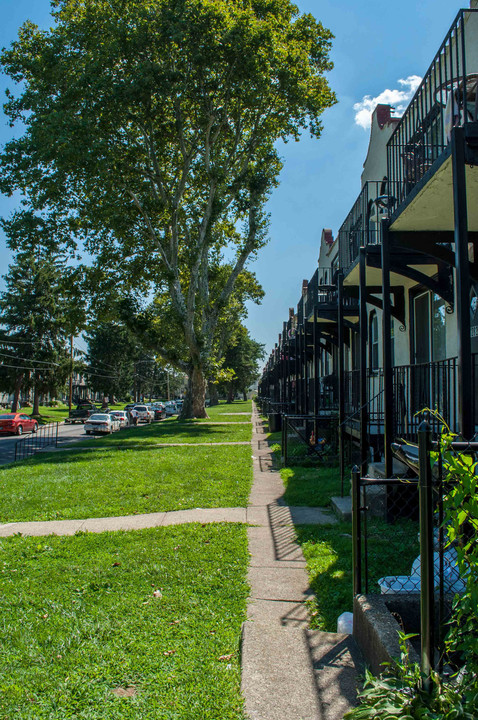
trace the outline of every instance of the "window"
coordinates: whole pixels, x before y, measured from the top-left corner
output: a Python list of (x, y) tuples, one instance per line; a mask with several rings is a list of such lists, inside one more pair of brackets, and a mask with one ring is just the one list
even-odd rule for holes
[(418, 364), (446, 359), (446, 309), (444, 300), (437, 294), (427, 292), (414, 297), (414, 317), (415, 331), (414, 335), (415, 361)]
[(437, 361), (442, 360), (446, 358), (446, 310), (444, 300), (436, 294), (432, 294), (432, 360)]
[(379, 369), (379, 333), (377, 312), (375, 310), (370, 313), (369, 320), (370, 355), (369, 360), (370, 369)]

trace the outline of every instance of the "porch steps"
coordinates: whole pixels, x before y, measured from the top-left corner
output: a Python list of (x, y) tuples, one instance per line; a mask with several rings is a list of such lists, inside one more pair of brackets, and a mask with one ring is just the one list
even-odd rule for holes
[(343, 497), (331, 497), (331, 506), (333, 511), (338, 518), (342, 521), (351, 521), (352, 517), (352, 499), (350, 495)]
[[(352, 500), (350, 495), (343, 497), (331, 497), (331, 506), (334, 513), (341, 521), (351, 521), (352, 517)], [(374, 479), (383, 479), (386, 477), (385, 472), (385, 462), (375, 462), (368, 465), (367, 476)], [(408, 471), (407, 466), (397, 459), (393, 459), (392, 472), (392, 476), (398, 478), (405, 476)]]

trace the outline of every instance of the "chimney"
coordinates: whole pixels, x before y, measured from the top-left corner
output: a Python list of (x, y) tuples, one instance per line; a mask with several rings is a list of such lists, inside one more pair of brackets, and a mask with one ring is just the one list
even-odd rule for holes
[(307, 280), (303, 280), (302, 285), (302, 297), (303, 297), (307, 294), (308, 286), (308, 282)]

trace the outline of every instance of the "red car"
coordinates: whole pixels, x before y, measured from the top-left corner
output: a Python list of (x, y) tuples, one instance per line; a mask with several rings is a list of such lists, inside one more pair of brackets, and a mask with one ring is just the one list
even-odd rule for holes
[(22, 435), (24, 431), (29, 431), (36, 433), (38, 429), (38, 422), (26, 414), (16, 413), (10, 413), (8, 414), (0, 414), (0, 433), (9, 433), (18, 435)]

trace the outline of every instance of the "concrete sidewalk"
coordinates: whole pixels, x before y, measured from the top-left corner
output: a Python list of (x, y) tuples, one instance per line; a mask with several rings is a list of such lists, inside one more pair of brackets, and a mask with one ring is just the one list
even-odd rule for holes
[(336, 523), (335, 517), (326, 511), (315, 508), (294, 508), (285, 506), (281, 500), (284, 489), (279, 473), (273, 469), (271, 454), (260, 418), (254, 410), (253, 419), (253, 447), (254, 483), (250, 498), (249, 517), (256, 526), (248, 528), (249, 546), (251, 557), (249, 576), (251, 595), (247, 620), (243, 627), (242, 658), (242, 687), (248, 717), (253, 720), (339, 720), (354, 703), (357, 672), (361, 670), (360, 656), (351, 636), (309, 630), (306, 601), (310, 593), (305, 563), (300, 546), (295, 542), (294, 524)]
[(332, 523), (337, 521), (331, 512), (318, 508), (286, 506), (282, 500), (284, 489), (279, 473), (273, 469), (272, 458), (261, 420), (254, 409), (252, 446), (254, 479), (248, 507), (196, 509), (125, 516), (38, 522), (19, 522), (0, 525), (0, 538), (18, 533), (35, 536), (48, 535), (72, 535), (80, 531), (99, 533), (107, 531), (130, 530), (187, 523), (239, 522), (248, 524), (248, 538), (251, 557), (248, 578), (251, 590), (247, 621), (243, 625), (242, 650), (242, 688), (248, 720), (342, 720), (344, 713), (354, 704), (357, 672), (362, 670), (360, 655), (351, 636), (309, 630), (306, 601), (310, 594), (306, 566), (301, 549), (295, 539), (294, 525)]

